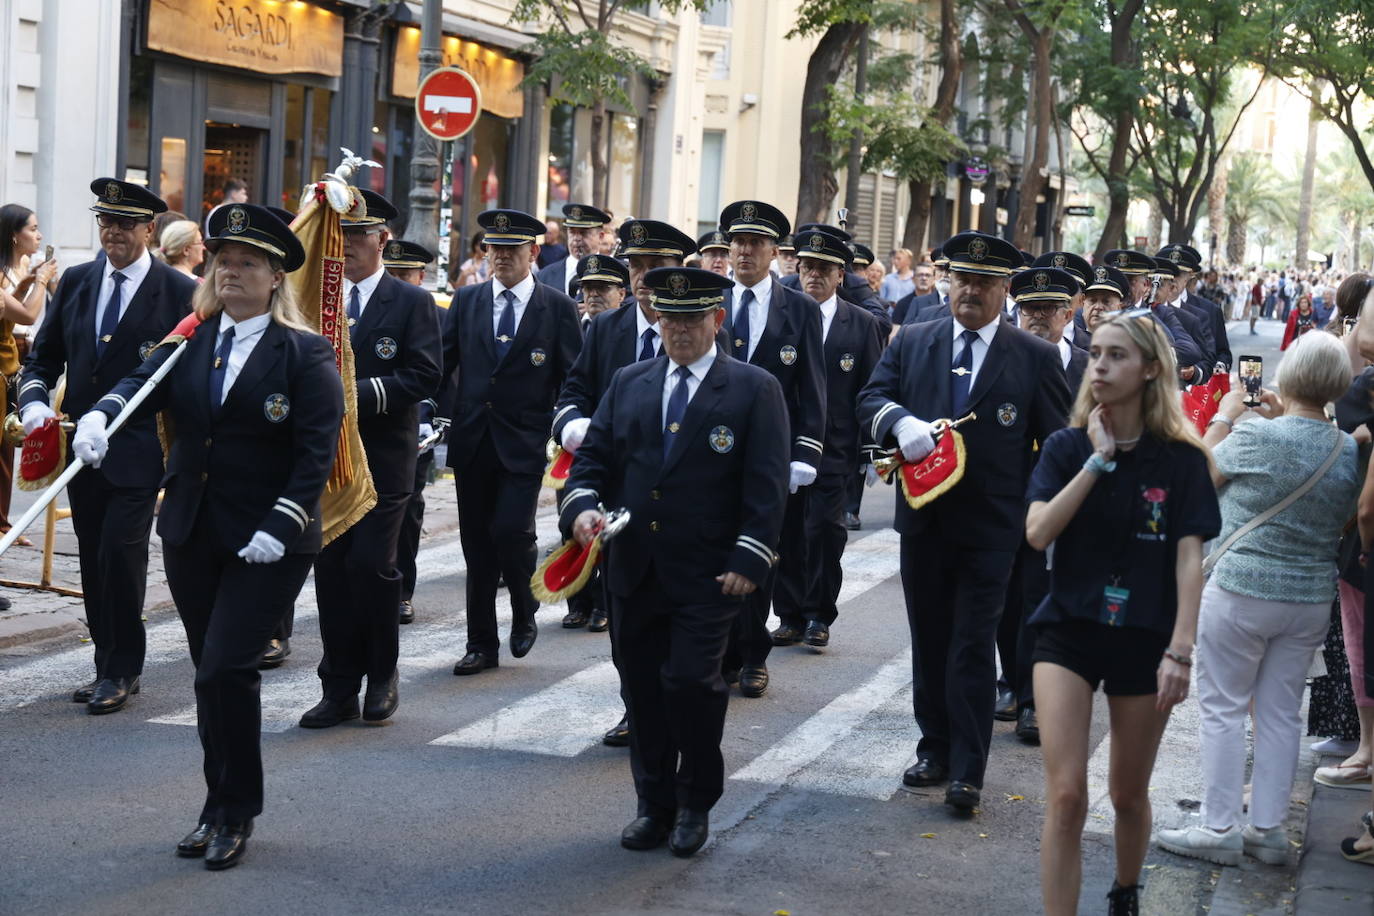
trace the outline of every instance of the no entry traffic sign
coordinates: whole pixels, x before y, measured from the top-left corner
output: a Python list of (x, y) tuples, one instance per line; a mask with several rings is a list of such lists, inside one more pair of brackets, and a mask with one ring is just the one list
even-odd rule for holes
[(415, 99), (417, 120), (423, 129), (436, 139), (448, 141), (461, 137), (473, 127), (481, 113), (481, 96), (479, 86), (464, 70), (447, 67), (435, 70), (422, 80)]

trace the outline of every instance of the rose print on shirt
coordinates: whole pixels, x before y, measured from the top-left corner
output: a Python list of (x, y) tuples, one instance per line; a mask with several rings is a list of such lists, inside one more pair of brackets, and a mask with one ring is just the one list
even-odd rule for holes
[(1167, 503), (1168, 491), (1164, 488), (1156, 486), (1149, 486), (1141, 488), (1141, 496), (1145, 506), (1143, 530), (1137, 532), (1137, 538), (1144, 540), (1162, 540), (1166, 537), (1167, 517)]

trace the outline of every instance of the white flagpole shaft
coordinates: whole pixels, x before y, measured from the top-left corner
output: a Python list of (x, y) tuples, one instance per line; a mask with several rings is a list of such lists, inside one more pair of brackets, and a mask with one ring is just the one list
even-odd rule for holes
[[(0, 555), (4, 554), (57, 496), (86, 465), (80, 458), (74, 458), (65, 470), (41, 495), (38, 499), (0, 540)], [(149, 377), (121, 411), (107, 426), (107, 436), (111, 436), (121, 428), (175, 365), (184, 351), (186, 341), (182, 340), (163, 364)]]

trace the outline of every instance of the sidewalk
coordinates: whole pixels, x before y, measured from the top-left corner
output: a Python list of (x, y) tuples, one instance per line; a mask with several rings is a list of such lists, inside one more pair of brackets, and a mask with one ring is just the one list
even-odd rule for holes
[[(1374, 866), (1349, 862), (1341, 855), (1339, 847), (1342, 838), (1354, 836), (1361, 830), (1360, 819), (1372, 804), (1370, 790), (1358, 791), (1315, 785), (1310, 804), (1307, 826), (1296, 882), (1295, 913), (1299, 916), (1345, 916), (1374, 913)], [(1325, 763), (1340, 762), (1335, 758), (1326, 758)]]

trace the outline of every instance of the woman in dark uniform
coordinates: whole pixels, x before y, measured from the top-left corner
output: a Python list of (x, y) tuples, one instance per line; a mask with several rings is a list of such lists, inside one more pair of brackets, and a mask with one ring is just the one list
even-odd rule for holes
[[(206, 246), (214, 254), (193, 303), (200, 322), (177, 365), (140, 409), (167, 412), (174, 434), (163, 485), (166, 492), (158, 523), (170, 589), (184, 625), (196, 671), (195, 688), (208, 794), (196, 828), (177, 845), (178, 856), (204, 857), (206, 867), (216, 871), (238, 863), (263, 802), (258, 663), (270, 637), (299, 592), (321, 544), (319, 501), (332, 466), (343, 409), (343, 393), (331, 345), (303, 322), (284, 276), (304, 262), (302, 246), (285, 224), (263, 207), (233, 203), (212, 214)], [(98, 465), (107, 448), (106, 424), (175, 349), (164, 345), (82, 418), (72, 446), (77, 455)]]

